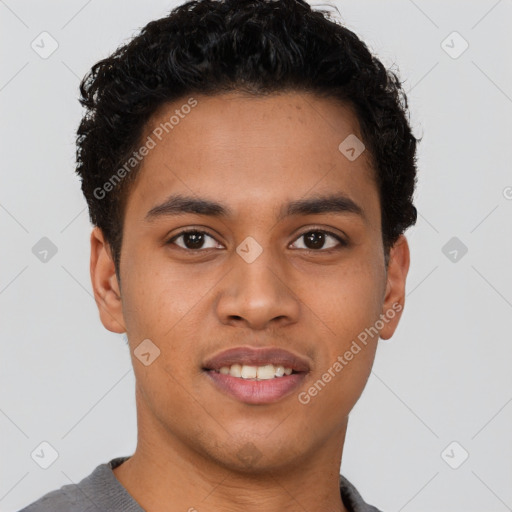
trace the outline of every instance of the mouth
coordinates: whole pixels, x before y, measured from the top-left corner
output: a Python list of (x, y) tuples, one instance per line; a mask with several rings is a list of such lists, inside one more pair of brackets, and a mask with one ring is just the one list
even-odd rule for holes
[(249, 379), (258, 381), (263, 380), (267, 380), (279, 378), (290, 375), (298, 372), (289, 367), (285, 367), (281, 365), (267, 364), (260, 366), (256, 366), (252, 365), (236, 363), (230, 366), (224, 366), (219, 369), (210, 370), (225, 375), (229, 375), (236, 378)]
[(294, 391), (302, 382), (311, 369), (307, 360), (288, 351), (277, 348), (266, 348), (238, 347), (218, 354), (204, 363), (203, 370), (217, 390), (239, 401), (249, 404), (267, 404), (277, 402)]

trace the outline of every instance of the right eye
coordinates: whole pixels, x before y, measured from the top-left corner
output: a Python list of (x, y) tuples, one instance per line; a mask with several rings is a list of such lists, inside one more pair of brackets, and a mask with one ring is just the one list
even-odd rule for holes
[[(218, 243), (213, 236), (204, 231), (200, 231), (195, 229), (188, 229), (180, 232), (167, 241), (166, 245), (174, 244), (183, 249), (189, 251), (198, 251), (206, 249), (210, 249), (219, 248)], [(204, 244), (207, 239), (213, 240), (213, 246), (210, 241), (210, 246), (204, 248)], [(180, 239), (181, 243), (176, 242)]]

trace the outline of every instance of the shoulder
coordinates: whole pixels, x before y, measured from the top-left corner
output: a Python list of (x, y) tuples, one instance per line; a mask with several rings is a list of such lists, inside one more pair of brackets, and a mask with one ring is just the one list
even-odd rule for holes
[(365, 502), (356, 488), (347, 478), (340, 474), (339, 479), (341, 496), (344, 504), (350, 512), (382, 512), (381, 510)]
[(117, 501), (124, 505), (128, 505), (125, 510), (137, 510), (133, 505), (132, 500), (114, 476), (112, 469), (129, 457), (120, 457), (96, 467), (93, 472), (77, 483), (67, 484), (56, 490), (49, 492), (18, 512), (97, 512), (104, 509), (113, 510), (111, 499), (117, 506)]
[(18, 512), (85, 512), (93, 508), (86, 508), (86, 504), (79, 496), (79, 487), (73, 484), (62, 486), (60, 489), (49, 492)]

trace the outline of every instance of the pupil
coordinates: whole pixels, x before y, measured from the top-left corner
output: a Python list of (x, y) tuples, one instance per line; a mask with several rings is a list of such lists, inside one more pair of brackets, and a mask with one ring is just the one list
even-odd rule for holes
[(305, 236), (305, 244), (308, 248), (313, 249), (318, 249), (322, 247), (324, 243), (325, 234), (321, 232), (311, 232), (303, 236)]
[[(201, 248), (203, 241), (203, 234), (198, 232), (188, 232), (190, 233), (185, 233), (184, 237), (185, 245), (190, 249), (196, 249)], [(187, 241), (192, 241), (191, 243), (187, 243)]]

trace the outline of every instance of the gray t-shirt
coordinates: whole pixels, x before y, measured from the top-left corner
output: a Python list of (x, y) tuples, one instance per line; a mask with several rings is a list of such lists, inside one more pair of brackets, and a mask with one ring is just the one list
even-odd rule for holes
[[(69, 484), (46, 494), (18, 512), (145, 512), (117, 479), (112, 470), (130, 457), (126, 456), (113, 459), (109, 462), (100, 465), (89, 475), (76, 484)], [(355, 487), (344, 477), (340, 475), (340, 490), (343, 503), (350, 512), (382, 512), (378, 509), (365, 503)]]

